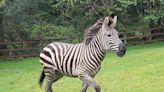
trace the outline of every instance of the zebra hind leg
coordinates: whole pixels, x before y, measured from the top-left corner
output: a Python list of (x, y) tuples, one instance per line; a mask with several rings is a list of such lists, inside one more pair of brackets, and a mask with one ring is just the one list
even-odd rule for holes
[[(82, 81), (90, 86), (92, 86), (95, 90), (96, 92), (100, 92), (100, 87), (92, 77), (87, 74), (79, 76), (80, 80), (82, 80)], [(84, 91), (86, 90), (82, 91), (82, 92), (86, 92)]]
[(63, 77), (63, 75), (57, 71), (52, 69), (44, 69), (44, 70), (46, 77), (46, 82), (47, 80), (46, 87), (46, 92), (52, 92), (52, 84), (58, 80)]
[[(86, 82), (83, 82), (81, 92), (86, 92), (88, 87), (89, 87), (89, 84), (85, 83)], [(94, 78), (96, 76), (94, 75), (90, 77)]]
[(81, 92), (86, 92), (89, 85), (88, 84), (83, 82)]

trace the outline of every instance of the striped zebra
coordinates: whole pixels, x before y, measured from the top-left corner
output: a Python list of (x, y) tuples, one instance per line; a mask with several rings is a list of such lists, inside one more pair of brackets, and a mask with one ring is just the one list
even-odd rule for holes
[(100, 19), (92, 26), (85, 31), (84, 42), (82, 43), (76, 44), (72, 44), (56, 42), (51, 43), (41, 51), (40, 56), (40, 61), (43, 66), (43, 70), (40, 77), (39, 82), (40, 86), (42, 86), (44, 78), (46, 78), (47, 83), (46, 84), (46, 92), (52, 92), (52, 84), (64, 76), (73, 77), (77, 77), (81, 80), (83, 81), (81, 92), (86, 92), (86, 91), (89, 85), (90, 86), (94, 88), (96, 92), (100, 92), (100, 87), (93, 78), (100, 69), (101, 67), (101, 63), (104, 58), (106, 53), (110, 51), (116, 52), (119, 57), (120, 57), (124, 56), (126, 49), (124, 45), (120, 39), (119, 38), (118, 33), (114, 28), (115, 24), (116, 26), (117, 17), (118, 16), (114, 16), (114, 18), (109, 17), (105, 17), (104, 20)]

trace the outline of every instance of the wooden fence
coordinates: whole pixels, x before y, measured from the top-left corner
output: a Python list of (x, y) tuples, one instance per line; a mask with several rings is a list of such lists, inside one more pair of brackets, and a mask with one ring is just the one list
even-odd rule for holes
[(125, 43), (128, 45), (140, 44), (149, 43), (155, 42), (164, 41), (164, 27), (157, 27), (159, 28), (144, 29), (138, 30), (127, 32), (125, 32), (119, 33), (120, 37), (123, 41)]
[[(36, 40), (22, 41), (6, 42), (0, 42), (0, 46), (2, 47), (4, 46), (8, 48), (6, 48), (0, 49), (0, 58), (11, 58), (26, 57), (30, 57), (39, 56), (40, 49), (42, 48), (49, 43), (53, 42), (54, 41), (63, 41), (67, 39), (49, 39), (47, 40)], [(146, 29), (138, 30), (134, 31), (126, 32), (119, 33), (120, 38), (124, 41), (123, 42), (127, 44), (128, 45), (140, 44), (149, 43), (155, 42), (164, 41), (164, 27), (158, 27), (160, 28), (156, 28)]]
[(0, 42), (1, 47), (2, 46), (6, 46), (4, 47), (8, 46), (7, 47), (6, 49), (0, 49), (0, 54), (1, 54), (0, 58), (10, 58), (25, 57), (30, 57), (35, 56), (38, 54), (34, 52), (37, 52), (37, 48), (32, 46), (37, 42), (33, 41), (16, 41), (14, 42)]
[(0, 58), (11, 58), (26, 57), (31, 57), (38, 56), (41, 48), (42, 48), (47, 45), (47, 44), (52, 42), (55, 41), (59, 41), (59, 39), (48, 39), (46, 40), (34, 40), (22, 41), (6, 42), (0, 42), (0, 46), (3, 47), (8, 47), (6, 48), (0, 49)]

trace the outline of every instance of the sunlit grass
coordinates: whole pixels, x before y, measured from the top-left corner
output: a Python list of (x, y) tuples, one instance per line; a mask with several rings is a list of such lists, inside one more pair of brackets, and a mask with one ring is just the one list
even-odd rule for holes
[[(125, 57), (119, 59), (116, 55), (110, 54), (107, 55), (102, 64), (102, 67), (100, 71), (96, 76), (95, 78), (100, 85), (102, 90), (102, 92), (163, 92), (164, 90), (164, 43), (156, 43), (152, 44), (148, 44), (128, 47), (127, 53), (126, 53)], [(41, 68), (38, 58), (25, 58), (27, 59), (5, 60), (0, 60), (0, 92), (44, 92), (44, 88), (40, 89), (37, 82), (40, 74)], [(54, 92), (80, 92), (82, 82), (78, 79), (65, 77), (60, 80), (55, 83), (54, 82), (53, 88)], [(93, 88), (89, 88), (88, 92), (94, 92)]]

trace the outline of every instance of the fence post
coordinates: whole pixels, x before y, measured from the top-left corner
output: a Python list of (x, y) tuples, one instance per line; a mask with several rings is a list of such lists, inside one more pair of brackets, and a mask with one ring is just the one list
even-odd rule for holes
[(9, 57), (12, 57), (12, 51), (9, 51)]
[(149, 37), (148, 38), (150, 42), (152, 39), (152, 30), (150, 30), (152, 29), (148, 30)]
[(123, 37), (124, 43), (127, 44), (127, 37), (125, 32), (123, 35)]

